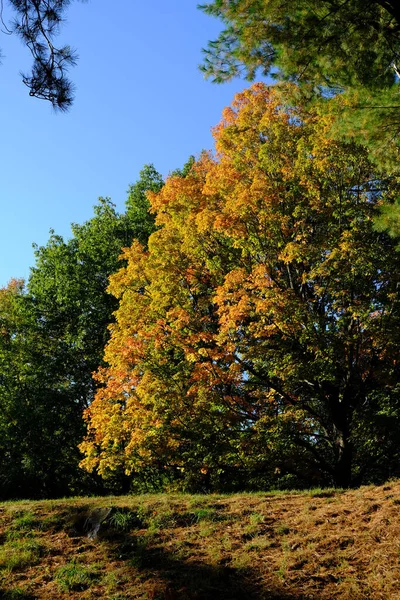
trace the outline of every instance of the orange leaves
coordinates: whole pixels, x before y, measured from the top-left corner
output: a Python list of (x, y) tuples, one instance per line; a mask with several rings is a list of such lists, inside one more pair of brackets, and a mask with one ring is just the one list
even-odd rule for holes
[[(326, 140), (325, 125), (301, 108), (284, 108), (281, 94), (258, 83), (238, 96), (214, 131), (218, 158), (203, 153), (186, 177), (171, 177), (160, 192), (150, 196), (159, 229), (150, 238), (147, 252), (137, 243), (123, 253), (128, 264), (110, 279), (109, 291), (121, 300), (105, 357), (108, 365), (96, 378), (104, 384), (88, 413), (89, 435), (82, 447), (87, 456), (86, 466), (104, 471), (120, 463), (133, 470), (157, 460), (183, 470), (183, 457), (203, 464), (202, 454), (212, 455), (217, 432), (224, 431), (230, 448), (241, 448), (242, 438), (266, 427), (271, 435), (311, 436), (336, 430), (329, 412), (346, 386), (353, 386), (350, 396), (358, 399), (360, 383), (382, 344), (381, 335), (388, 314), (381, 307), (389, 305), (400, 273), (398, 261), (388, 241), (382, 246), (371, 225), (371, 213), (379, 195), (369, 192), (370, 169), (363, 149)], [(203, 440), (199, 447), (192, 444), (194, 438)]]

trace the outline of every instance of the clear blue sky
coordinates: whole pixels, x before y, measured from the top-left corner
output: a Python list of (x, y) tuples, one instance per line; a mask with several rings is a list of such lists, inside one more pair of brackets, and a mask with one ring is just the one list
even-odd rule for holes
[(119, 210), (123, 210), (128, 185), (136, 180), (143, 165), (151, 162), (163, 175), (184, 164), (189, 156), (212, 146), (210, 128), (219, 121), (222, 109), (231, 102), (234, 94), (246, 87), (246, 82), (238, 81), (220, 86), (205, 80), (197, 67), (202, 58), (201, 48), (218, 33), (221, 24), (196, 9), (197, 0), (118, 0), (91, 0), (87, 3), (72, 2), (60, 38), (78, 50), (79, 62), (69, 73), (76, 86), (76, 97), (73, 107), (67, 114), (55, 113), (48, 102), (30, 98), (18, 72), (30, 69), (30, 56), (19, 40), (0, 33), (0, 46), (3, 56), (0, 72), (1, 165), (0, 188), (1, 217), (0, 252), (0, 286), (5, 285), (11, 277), (27, 277), (34, 262), (32, 243), (46, 244), (50, 227), (65, 237), (69, 237), (71, 221), (81, 223), (92, 216), (92, 208), (99, 196), (110, 196)]

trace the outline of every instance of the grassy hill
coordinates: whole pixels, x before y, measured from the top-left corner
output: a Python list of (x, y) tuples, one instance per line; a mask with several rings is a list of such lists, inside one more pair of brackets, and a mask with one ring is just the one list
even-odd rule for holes
[(392, 482), (384, 486), (347, 491), (324, 490), (296, 493), (193, 496), (189, 495), (152, 495), (123, 497), (79, 498), (65, 500), (8, 502), (0, 505), (0, 599), (65, 599), (78, 600), (101, 598), (112, 600), (145, 599), (230, 599), (297, 599), (400, 599), (400, 482)]

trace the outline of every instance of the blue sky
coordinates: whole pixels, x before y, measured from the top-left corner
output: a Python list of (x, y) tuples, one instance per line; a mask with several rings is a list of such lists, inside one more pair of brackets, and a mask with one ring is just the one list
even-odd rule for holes
[(99, 196), (110, 196), (119, 210), (123, 210), (128, 185), (136, 180), (143, 165), (150, 162), (164, 175), (185, 163), (188, 157), (212, 146), (210, 128), (219, 121), (223, 107), (230, 103), (235, 93), (247, 86), (246, 82), (238, 81), (218, 86), (204, 79), (197, 66), (202, 60), (201, 48), (219, 33), (220, 23), (196, 9), (197, 0), (147, 0), (121, 0), (113, 4), (108, 0), (91, 0), (86, 3), (72, 2), (60, 39), (77, 49), (80, 62), (69, 73), (76, 87), (76, 98), (72, 108), (67, 114), (55, 113), (48, 102), (30, 98), (18, 74), (30, 67), (30, 56), (19, 40), (0, 33), (0, 47), (2, 51), (0, 106), (1, 132), (0, 161), (0, 205), (2, 222), (0, 240), (0, 286), (5, 285), (11, 277), (27, 277), (34, 262), (32, 243), (46, 244), (50, 228), (66, 237), (70, 236), (70, 222), (82, 223), (92, 216), (92, 208)]

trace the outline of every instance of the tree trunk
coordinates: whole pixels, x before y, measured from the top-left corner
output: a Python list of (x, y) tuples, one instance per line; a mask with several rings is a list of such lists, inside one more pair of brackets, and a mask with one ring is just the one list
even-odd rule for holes
[(353, 448), (347, 434), (346, 436), (341, 432), (338, 437), (337, 442), (338, 457), (334, 471), (334, 481), (335, 487), (346, 488), (350, 487), (352, 484), (352, 470)]
[(352, 485), (352, 472), (353, 448), (350, 436), (350, 424), (351, 420), (350, 413), (350, 408), (351, 403), (347, 393), (341, 399), (337, 398), (334, 402), (332, 408), (332, 419), (334, 430), (334, 449), (336, 457), (334, 468), (334, 484), (336, 487), (347, 488)]

